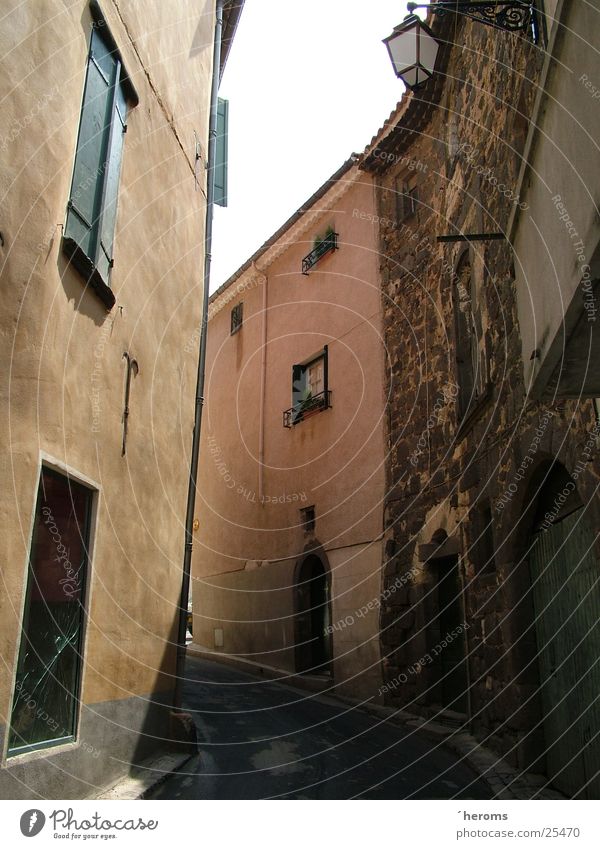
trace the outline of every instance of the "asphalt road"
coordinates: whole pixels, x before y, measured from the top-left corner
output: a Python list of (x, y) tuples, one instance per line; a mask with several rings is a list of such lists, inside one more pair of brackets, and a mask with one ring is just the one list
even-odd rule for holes
[(227, 666), (203, 660), (188, 659), (184, 705), (196, 721), (200, 752), (184, 769), (159, 786), (151, 797), (157, 799), (258, 799), (269, 798), (324, 799), (373, 798), (382, 799), (489, 799), (493, 794), (467, 764), (437, 742), (432, 741), (413, 729), (375, 717), (329, 696), (322, 696), (257, 678)]

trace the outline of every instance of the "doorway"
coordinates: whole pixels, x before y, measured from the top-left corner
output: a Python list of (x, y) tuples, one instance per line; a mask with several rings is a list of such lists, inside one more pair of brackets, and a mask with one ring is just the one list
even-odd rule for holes
[(598, 563), (594, 549), (594, 535), (591, 531), (574, 482), (563, 467), (556, 463), (539, 497), (530, 543), (529, 561), (534, 608), (547, 772), (555, 787), (570, 797), (597, 799), (600, 795), (600, 635), (598, 576)]
[(465, 619), (463, 608), (462, 591), (457, 555), (430, 560), (429, 566), (433, 580), (429, 594), (427, 636), (428, 652), (431, 658), (431, 701), (440, 705), (443, 710), (450, 710), (463, 714), (468, 714), (468, 681), (466, 652)]
[(331, 638), (329, 627), (331, 621), (330, 610), (330, 597), (328, 573), (320, 558), (312, 553), (303, 562), (299, 570), (296, 585), (296, 666), (299, 673), (330, 674), (331, 662)]

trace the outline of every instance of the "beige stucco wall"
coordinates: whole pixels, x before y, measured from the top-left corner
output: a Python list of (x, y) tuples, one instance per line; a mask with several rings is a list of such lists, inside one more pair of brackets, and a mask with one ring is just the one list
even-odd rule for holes
[[(194, 614), (194, 634), (196, 642), (216, 652), (241, 656), (252, 662), (290, 671), (294, 671), (294, 610), (292, 589), (294, 577), (294, 560), (263, 564), (238, 572), (228, 572), (203, 580), (195, 595)], [(222, 646), (215, 639), (215, 631), (222, 631)]]
[[(139, 96), (139, 104), (130, 110), (125, 140), (111, 285), (117, 301), (110, 313), (66, 263), (59, 246), (69, 193), (92, 20), (85, 0), (67, 5), (56, 0), (11, 2), (0, 31), (0, 50), (3, 100), (0, 121), (3, 166), (0, 170), (1, 221), (0, 350), (5, 367), (0, 382), (4, 450), (0, 467), (0, 513), (3, 529), (3, 587), (0, 599), (0, 714), (4, 721), (9, 713), (33, 512), (42, 453), (98, 485), (82, 701), (96, 703), (171, 690), (181, 566), (197, 350), (184, 350), (200, 319), (205, 203), (204, 186), (195, 187), (192, 162), (194, 129), (206, 148), (212, 58), (213, 4), (207, 1), (202, 11), (196, 2), (164, 3), (118, 4), (105, 0), (101, 5)], [(127, 455), (121, 456), (126, 350), (139, 361), (139, 374), (132, 379)]]
[[(514, 240), (518, 306), (526, 384), (530, 382), (536, 392), (541, 393), (554, 368), (559, 365), (565, 346), (563, 322), (567, 316), (567, 336), (583, 310), (582, 279), (600, 243), (600, 225), (597, 209), (600, 188), (597, 165), (600, 133), (600, 73), (593, 34), (598, 30), (600, 9), (597, 4), (553, 2), (549, 11), (565, 16), (563, 20), (548, 19), (554, 60), (550, 68), (540, 113), (536, 115), (537, 126), (532, 129), (534, 140), (527, 177), (521, 193), (522, 201), (530, 207), (520, 214)], [(598, 279), (600, 272), (597, 263), (590, 278)], [(574, 245), (583, 242), (579, 255)], [(573, 225), (570, 232), (565, 214)], [(596, 301), (596, 321), (600, 320)]]
[[(377, 223), (374, 219), (374, 195), (371, 181), (354, 165), (329, 192), (211, 304), (208, 341), (206, 398), (201, 455), (198, 513), (200, 525), (194, 553), (194, 641), (213, 647), (212, 625), (206, 625), (215, 601), (214, 578), (230, 572), (231, 600), (220, 597), (219, 610), (232, 609), (228, 631), (236, 631), (235, 623), (249, 607), (242, 592), (236, 598), (232, 589), (271, 583), (273, 561), (295, 562), (309, 541), (301, 524), (300, 508), (315, 504), (317, 520), (315, 534), (330, 560), (333, 586), (345, 584), (344, 609), (362, 605), (379, 593), (381, 555), (356, 553), (356, 546), (363, 546), (382, 536), (383, 462), (383, 348), (380, 332), (381, 307), (378, 280)], [(332, 408), (316, 414), (289, 429), (282, 426), (282, 413), (291, 406), (292, 365), (315, 355), (328, 344)], [(301, 274), (301, 260), (313, 247), (313, 239), (330, 225), (339, 233), (340, 249), (322, 259), (307, 277)], [(339, 669), (342, 680), (350, 675), (352, 663), (363, 664), (363, 635), (358, 627), (344, 636), (356, 647)], [(225, 652), (248, 653), (250, 626), (246, 625), (224, 645)], [(245, 319), (241, 331), (230, 336), (230, 309), (242, 299)], [(292, 670), (293, 654), (286, 649), (293, 631), (284, 630), (285, 648), (280, 661)], [(378, 657), (375, 638), (366, 653), (376, 667)], [(293, 599), (281, 607), (281, 615), (293, 608)], [(264, 401), (260, 393), (264, 366)], [(288, 594), (293, 597), (293, 581), (288, 582)], [(335, 622), (337, 601), (333, 600), (332, 616)], [(263, 472), (260, 465), (261, 449), (264, 453)], [(259, 651), (270, 649), (264, 641)], [(347, 585), (351, 573), (354, 587)]]

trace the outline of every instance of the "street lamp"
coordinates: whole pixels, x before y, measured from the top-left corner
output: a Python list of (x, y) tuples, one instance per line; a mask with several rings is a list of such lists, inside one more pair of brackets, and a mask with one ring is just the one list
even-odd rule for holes
[(459, 13), (474, 20), (504, 31), (530, 33), (537, 42), (539, 31), (535, 0), (473, 0), (467, 3), (460, 0), (440, 0), (429, 4), (412, 2), (406, 3), (409, 14), (401, 24), (394, 28), (392, 34), (383, 40), (387, 47), (396, 75), (401, 78), (409, 89), (415, 89), (424, 84), (432, 76), (439, 48), (439, 44), (429, 27), (414, 14), (415, 9), (422, 8), (433, 14), (441, 16), (450, 13)]
[(431, 30), (418, 16), (411, 14), (399, 25), (395, 27), (391, 35), (383, 40), (387, 48), (397, 77), (401, 78), (408, 89), (415, 89), (422, 85), (432, 76), (440, 44), (434, 36)]

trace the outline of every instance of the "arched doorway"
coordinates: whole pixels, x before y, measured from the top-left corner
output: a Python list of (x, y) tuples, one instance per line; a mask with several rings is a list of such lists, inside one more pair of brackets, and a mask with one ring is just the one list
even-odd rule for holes
[(303, 561), (298, 572), (296, 584), (296, 667), (298, 672), (318, 674), (329, 673), (331, 662), (331, 638), (329, 627), (331, 622), (330, 609), (330, 598), (328, 572), (319, 556), (310, 553)]
[(554, 463), (549, 471), (537, 501), (530, 541), (529, 556), (537, 645), (547, 773), (556, 787), (570, 797), (599, 799), (600, 792), (600, 601), (598, 562), (594, 550), (594, 535), (590, 530), (584, 508), (574, 481), (560, 463)]
[(467, 715), (468, 711), (468, 679), (465, 636), (465, 618), (457, 554), (433, 557), (428, 561), (429, 589), (425, 599), (426, 633), (428, 655), (431, 659), (428, 676), (429, 701), (443, 710)]

